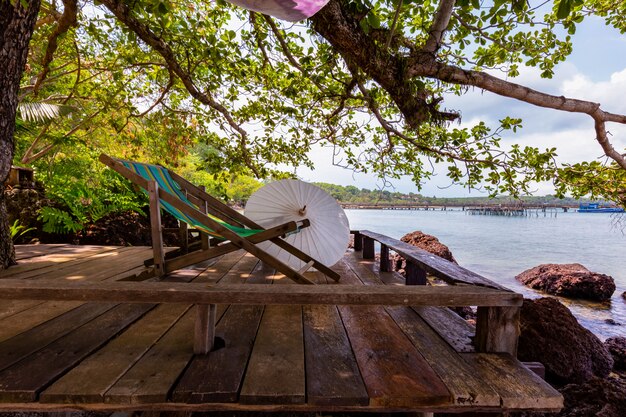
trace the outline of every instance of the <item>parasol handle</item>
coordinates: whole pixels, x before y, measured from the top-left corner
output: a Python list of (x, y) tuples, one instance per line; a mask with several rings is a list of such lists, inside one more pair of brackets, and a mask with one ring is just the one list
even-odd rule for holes
[(305, 205), (300, 209), (299, 209), (298, 213), (300, 214), (298, 215), (304, 216), (306, 213), (306, 205)]

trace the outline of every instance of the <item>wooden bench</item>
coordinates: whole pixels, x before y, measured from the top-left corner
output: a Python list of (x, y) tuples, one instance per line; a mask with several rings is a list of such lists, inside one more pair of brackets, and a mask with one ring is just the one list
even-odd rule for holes
[[(469, 270), (407, 243), (374, 232), (366, 231), (354, 231), (354, 245), (355, 251), (362, 251), (364, 259), (373, 259), (375, 255), (373, 242), (378, 241), (381, 245), (380, 268), (381, 273), (389, 271), (389, 251), (393, 250), (406, 260), (406, 285), (425, 285), (427, 272), (453, 286), (458, 285), (469, 285), (473, 287), (482, 287), (491, 288), (501, 293), (512, 293), (508, 289)], [(475, 342), (478, 352), (506, 352), (515, 357), (517, 352), (517, 345), (519, 334), (519, 317), (521, 304), (513, 306), (482, 305), (463, 302), (455, 306), (478, 306)]]

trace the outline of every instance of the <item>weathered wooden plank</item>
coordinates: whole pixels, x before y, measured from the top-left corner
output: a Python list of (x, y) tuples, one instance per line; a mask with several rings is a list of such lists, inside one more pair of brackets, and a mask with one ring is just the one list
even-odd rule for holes
[(105, 393), (104, 399), (105, 403), (115, 403), (136, 404), (162, 402), (167, 401), (168, 394), (193, 356), (193, 340), (192, 336), (194, 327), (195, 311), (191, 309), (181, 317), (157, 343), (153, 345), (147, 353), (138, 361)]
[[(352, 307), (342, 306), (338, 308), (340, 313), (370, 399), (369, 406), (400, 407), (413, 407), (452, 403), (451, 394), (440, 379), (399, 328), (383, 307)], [(374, 262), (361, 263), (354, 254), (343, 257), (346, 265), (353, 269), (358, 275), (345, 274), (342, 281), (352, 286), (362, 281), (366, 285), (362, 288), (415, 288), (415, 287), (379, 285), (381, 281), (372, 271), (368, 265)]]
[(0, 270), (0, 278), (13, 278), (26, 273), (30, 274), (33, 271), (46, 268), (49, 272), (58, 268), (82, 263), (90, 261), (92, 257), (100, 254), (104, 255), (107, 252), (115, 251), (117, 248), (113, 246), (76, 246), (74, 251), (63, 253), (46, 255), (33, 258), (26, 259), (16, 265), (4, 270)]
[(344, 258), (346, 262), (354, 267), (354, 266), (358, 264), (359, 268), (356, 268), (363, 277), (364, 283), (393, 285), (406, 285), (407, 283), (405, 277), (399, 273), (391, 270), (389, 271), (381, 271), (379, 265), (373, 260), (360, 259), (357, 254), (347, 252)]
[(425, 270), (421, 268), (417, 265), (409, 260), (407, 260), (405, 269), (406, 279), (406, 285), (427, 285), (427, 275)]
[[(237, 262), (236, 259), (239, 259), (241, 255), (238, 253), (233, 253), (209, 259), (187, 267), (168, 273), (164, 280), (168, 282), (201, 282), (212, 283), (217, 279), (222, 276)], [(208, 279), (209, 274), (213, 275), (215, 278)]]
[(225, 255), (216, 263), (210, 266), (197, 276), (194, 282), (199, 283), (215, 283), (219, 281), (231, 270), (239, 263), (246, 254), (242, 249)]
[(374, 259), (375, 257), (375, 240), (367, 236), (363, 236), (363, 242), (362, 255), (363, 259)]
[(140, 260), (149, 249), (142, 247), (128, 247), (104, 254), (94, 256), (89, 262), (62, 266), (54, 270), (38, 270), (36, 274), (21, 274), (19, 278), (36, 280), (53, 278), (59, 280), (64, 279), (74, 281), (99, 281), (113, 277), (113, 276), (126, 273), (140, 265)]
[(351, 232), (354, 236), (354, 251), (362, 251), (362, 244), (363, 242), (362, 237), (359, 231), (351, 231)]
[(414, 307), (413, 309), (457, 352), (475, 352), (473, 341), (475, 333), (475, 328), (465, 320), (449, 309), (445, 307)]
[[(204, 251), (210, 247), (209, 242), (209, 236), (201, 231), (200, 233), (201, 235), (201, 247)], [(197, 205), (199, 209), (203, 214), (207, 214), (208, 212), (208, 206), (207, 202), (200, 199), (197, 200), (199, 200), (197, 204)], [(202, 191), (205, 192), (206, 188), (202, 185), (197, 187)]]
[(351, 268), (350, 263), (350, 257), (355, 258), (355, 262), (360, 262), (356, 260), (357, 256), (360, 260), (360, 254), (353, 252), (347, 252), (342, 259), (338, 262), (332, 267), (334, 271), (341, 275), (342, 279), (336, 284), (343, 285), (358, 285), (362, 283), (359, 277), (355, 271)]
[(129, 270), (112, 276), (104, 279), (106, 280), (117, 281), (123, 282), (124, 281), (147, 281), (155, 278), (151, 269), (143, 266), (139, 266)]
[[(292, 404), (305, 403), (305, 372), (302, 315), (302, 308), (298, 306), (266, 306), (244, 379), (239, 402), (249, 404)], [(297, 286), (289, 285), (271, 285), (270, 287), (281, 287), (292, 288)], [(265, 287), (265, 285), (248, 285), (252, 287)]]
[(272, 267), (266, 264), (261, 261), (257, 263), (257, 264), (252, 271), (245, 280), (245, 284), (268, 284), (262, 287), (269, 288), (268, 286), (275, 283), (286, 284), (290, 284), (294, 283), (283, 274), (277, 271)]
[(71, 248), (71, 245), (65, 244), (22, 244), (20, 245), (15, 245), (16, 259), (18, 261), (27, 260), (25, 259), (48, 255), (55, 253), (64, 252)]
[(508, 353), (515, 357), (517, 356), (517, 347), (520, 330), (520, 307), (487, 307), (479, 306), (477, 314), (476, 334), (474, 342), (477, 352), (503, 352)]
[(408, 260), (412, 261), (429, 273), (450, 283), (465, 283), (490, 287), (508, 291), (506, 288), (490, 280), (460, 266), (407, 243), (391, 238), (387, 236), (369, 231), (360, 231), (360, 233), (367, 238), (373, 239), (387, 246)]
[(392, 270), (391, 268), (390, 261), (390, 254), (389, 247), (383, 244), (381, 244), (380, 258), (380, 262), (379, 269), (382, 272), (388, 272)]
[(246, 253), (245, 254), (238, 263), (231, 268), (227, 273), (222, 275), (217, 281), (220, 286), (224, 285), (239, 284), (245, 284), (252, 275), (254, 271), (260, 263), (258, 259), (250, 254)]
[(339, 309), (370, 399), (370, 405), (389, 407), (417, 407), (449, 404), (453, 401), (450, 393), (437, 375), (393, 321), (383, 307), (343, 307)]
[(357, 252), (347, 253), (343, 256), (344, 266), (338, 265), (337, 267), (344, 270), (344, 274), (347, 267), (351, 272), (342, 284), (348, 284), (357, 285), (361, 284), (368, 285), (378, 285), (383, 284), (379, 276), (374, 272), (373, 268), (375, 263), (374, 259), (362, 259)]
[(106, 302), (113, 301), (134, 303), (151, 302), (181, 302), (199, 304), (292, 304), (383, 305), (406, 305), (423, 306), (427, 305), (448, 306), (470, 305), (483, 306), (519, 306), (522, 302), (522, 295), (514, 293), (501, 291), (483, 287), (445, 286), (398, 286), (376, 285), (369, 286), (355, 285), (329, 285), (297, 287), (232, 284), (217, 285), (158, 282), (72, 282), (9, 280), (0, 280), (0, 299), (26, 299), (71, 300)]
[(131, 325), (128, 329), (97, 352), (86, 359), (53, 384), (41, 394), (40, 401), (61, 403), (65, 402), (76, 403), (102, 403), (105, 392), (113, 386), (162, 336), (189, 308), (189, 305), (173, 304), (159, 306)]
[(0, 323), (0, 342), (5, 341), (30, 329), (40, 325), (81, 305), (81, 302), (73, 301), (49, 301), (26, 310), (4, 319)]
[[(327, 284), (331, 283), (326, 275), (318, 271), (309, 271), (306, 275), (310, 280), (316, 284)], [(336, 282), (332, 282), (333, 285)]]
[(466, 362), (425, 322), (411, 309), (405, 307), (388, 307), (386, 310), (438, 375), (452, 395), (454, 403), (460, 406), (473, 407), (496, 407), (500, 405), (500, 396), (481, 379), (477, 377), (476, 370)]
[(336, 306), (304, 306), (303, 310), (305, 347), (307, 399), (308, 404), (324, 406), (351, 405), (369, 405), (369, 398), (363, 382), (351, 347)]
[[(38, 312), (41, 316), (49, 319), (49, 320), (37, 326), (30, 328), (19, 334), (11, 338), (0, 343), (0, 370), (5, 369), (33, 353), (45, 347), (49, 344), (74, 330), (76, 328), (88, 322), (96, 317), (113, 308), (116, 304), (67, 305), (70, 303), (55, 303), (60, 305), (61, 311), (70, 310), (55, 317), (50, 315), (58, 313), (54, 308), (54, 303), (50, 303), (49, 308), (41, 308)], [(3, 331), (5, 326), (9, 323), (4, 323)]]
[[(414, 311), (420, 315), (434, 330), (458, 352), (475, 352), (473, 341), (475, 333), (475, 328), (455, 313), (446, 307), (424, 306), (426, 307), (413, 307)], [(367, 285), (373, 285), (383, 283), (390, 285), (401, 285), (405, 279), (397, 273), (378, 273), (375, 262), (371, 260), (360, 260), (357, 255), (348, 253), (344, 257), (344, 261), (348, 264), (356, 271), (358, 271), (360, 279)], [(345, 280), (350, 282), (351, 278), (349, 277)]]
[[(216, 328), (216, 334), (227, 345), (223, 348), (215, 350), (208, 355), (196, 355), (175, 391), (173, 395), (181, 401), (201, 402), (206, 401), (216, 401), (233, 402), (237, 400), (244, 372), (246, 368), (263, 309), (262, 307), (240, 306), (230, 306), (224, 318)], [(240, 262), (230, 269), (219, 282), (224, 283), (273, 283), (271, 279), (275, 273), (275, 269), (265, 267), (257, 258), (245, 252)], [(217, 378), (207, 378), (207, 375), (221, 375)]]
[(188, 227), (187, 223), (184, 222), (179, 220), (179, 238), (180, 246), (179, 253), (181, 254), (185, 254), (189, 252), (189, 234)]
[(195, 354), (206, 354), (210, 352), (214, 345), (217, 308), (215, 304), (206, 305), (204, 304), (199, 304), (195, 306), (196, 311), (195, 314), (196, 315), (194, 329), (194, 346), (193, 350)]
[[(475, 328), (449, 309), (445, 307), (426, 306), (420, 307), (412, 307), (432, 328), (458, 352), (474, 352), (474, 342)], [(399, 285), (404, 279), (396, 273), (377, 273), (377, 265), (371, 260), (360, 260), (357, 255), (348, 253), (344, 256), (344, 260), (354, 271), (358, 273), (360, 279), (367, 285), (379, 284), (383, 282), (390, 285)], [(466, 285), (461, 288), (468, 288)]]
[(44, 303), (46, 301), (40, 300), (3, 300), (0, 304), (0, 320), (14, 315), (23, 311)]
[(550, 411), (557, 411), (563, 407), (563, 398), (560, 393), (553, 388), (534, 373), (526, 368), (518, 361), (507, 354), (461, 354), (464, 360), (473, 365), (479, 378), (492, 387), (501, 397), (503, 409), (530, 409)]
[(163, 249), (163, 235), (162, 230), (159, 197), (159, 187), (157, 181), (148, 181), (147, 191), (149, 199), (150, 228), (151, 230), (151, 241), (153, 252), (153, 262), (156, 269), (156, 276), (160, 277), (164, 275), (165, 257)]
[(263, 310), (263, 306), (230, 306), (216, 327), (216, 334), (224, 343), (224, 347), (217, 349), (206, 355), (196, 355), (185, 372), (173, 393), (172, 400), (178, 402), (203, 403), (208, 402), (236, 402), (241, 385), (243, 377), (257, 332)]
[(0, 402), (26, 402), (35, 401), (41, 390), (80, 361), (103, 345), (109, 340), (153, 307), (153, 305), (135, 304), (119, 305), (31, 355), (27, 358), (0, 372)]

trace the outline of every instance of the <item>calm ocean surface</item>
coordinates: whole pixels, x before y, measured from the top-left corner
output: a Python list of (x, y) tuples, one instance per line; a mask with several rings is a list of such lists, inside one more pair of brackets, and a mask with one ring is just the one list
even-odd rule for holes
[[(592, 271), (607, 274), (614, 278), (617, 288), (610, 302), (600, 303), (560, 298), (571, 310), (582, 324), (603, 339), (614, 336), (626, 336), (626, 301), (620, 296), (626, 289), (626, 227), (615, 224), (619, 215), (576, 213), (540, 214), (527, 217), (512, 217), (477, 215), (469, 215), (462, 211), (346, 210), (351, 229), (375, 231), (398, 239), (407, 233), (418, 230), (436, 237), (444, 244), (448, 246), (459, 264), (530, 298), (541, 297), (542, 293), (531, 290), (518, 283), (514, 277), (522, 271), (544, 263), (580, 263)], [(609, 318), (622, 325), (607, 324)], [(626, 216), (622, 215), (621, 220), (626, 222)]]

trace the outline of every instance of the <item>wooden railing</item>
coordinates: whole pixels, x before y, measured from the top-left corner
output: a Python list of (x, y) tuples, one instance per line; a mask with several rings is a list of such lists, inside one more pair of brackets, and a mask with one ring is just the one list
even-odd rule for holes
[[(394, 251), (405, 259), (406, 263), (405, 273), (406, 285), (427, 285), (427, 274), (431, 274), (451, 285), (478, 286), (491, 288), (506, 293), (513, 293), (508, 289), (478, 274), (433, 254), (404, 242), (381, 234), (365, 230), (351, 232), (354, 236), (354, 251), (362, 251), (363, 259), (375, 259), (375, 242), (380, 242), (380, 272), (390, 272), (390, 250)], [(477, 318), (475, 344), (477, 351), (488, 352), (507, 352), (516, 355), (519, 332), (519, 322), (520, 306), (491, 306), (477, 306)], [(521, 305), (522, 296), (517, 294)]]
[[(515, 356), (519, 331), (519, 311), (523, 301), (523, 297), (473, 272), (400, 241), (383, 235), (367, 231), (355, 232), (355, 250), (363, 252), (363, 257), (367, 259), (375, 258), (375, 241), (381, 243), (381, 272), (389, 271), (389, 251), (393, 250), (406, 259), (408, 275), (406, 286), (386, 285), (355, 285), (351, 284), (331, 285), (241, 285), (159, 282), (144, 281), (140, 282), (115, 281), (111, 282), (76, 282), (64, 280), (46, 280), (0, 279), (0, 299), (16, 300), (21, 299), (138, 303), (191, 303), (197, 305), (194, 349), (195, 353), (207, 353), (211, 348), (215, 332), (215, 304), (258, 304), (262, 305), (283, 304), (310, 305), (381, 305), (390, 306), (435, 307), (478, 306), (478, 315), (474, 343), (477, 352), (507, 352)], [(447, 286), (425, 286), (427, 272), (452, 284)]]

